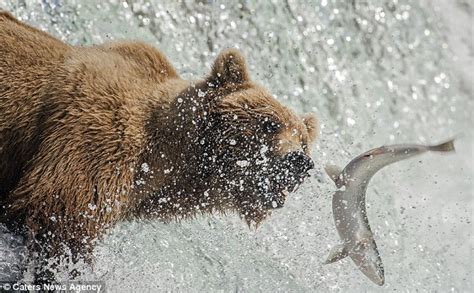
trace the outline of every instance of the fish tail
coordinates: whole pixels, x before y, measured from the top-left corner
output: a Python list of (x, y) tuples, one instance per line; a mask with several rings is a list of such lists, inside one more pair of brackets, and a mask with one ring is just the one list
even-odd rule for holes
[(448, 152), (455, 151), (454, 140), (455, 139), (452, 139), (448, 141), (438, 145), (432, 146), (430, 146), (427, 148), (431, 151)]

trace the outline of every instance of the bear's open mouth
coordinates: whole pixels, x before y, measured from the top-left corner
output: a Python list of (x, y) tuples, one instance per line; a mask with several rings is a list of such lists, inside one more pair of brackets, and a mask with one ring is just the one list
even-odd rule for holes
[(269, 199), (265, 201), (264, 205), (265, 209), (269, 210), (270, 209), (278, 209), (283, 207), (285, 202), (286, 197), (289, 195), (289, 191), (285, 189), (286, 190), (281, 190), (280, 192), (269, 197)]
[[(278, 209), (283, 207), (286, 199), (290, 193), (297, 191), (300, 186), (304, 181), (305, 178), (309, 176), (307, 172), (302, 175), (295, 178), (294, 177), (289, 180), (285, 180), (279, 184), (273, 184), (274, 188), (265, 196), (264, 207), (266, 209)], [(284, 185), (281, 183), (285, 183)]]

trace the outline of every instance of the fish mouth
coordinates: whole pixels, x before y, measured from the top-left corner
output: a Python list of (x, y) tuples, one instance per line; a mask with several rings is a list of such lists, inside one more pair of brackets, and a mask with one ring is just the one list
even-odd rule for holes
[(361, 263), (357, 264), (358, 269), (369, 279), (374, 283), (380, 286), (384, 285), (385, 281), (384, 274), (384, 270), (382, 264), (378, 262), (370, 262), (370, 260), (367, 260), (363, 263)]
[(384, 284), (385, 280), (384, 275), (384, 269), (382, 261), (375, 242), (374, 239), (370, 241), (366, 241), (360, 242), (351, 250), (349, 254), (351, 258), (362, 273), (374, 283), (380, 286)]

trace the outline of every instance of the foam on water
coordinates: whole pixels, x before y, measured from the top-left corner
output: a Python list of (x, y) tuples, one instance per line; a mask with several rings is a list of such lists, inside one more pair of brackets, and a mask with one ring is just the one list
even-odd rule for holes
[[(321, 136), (314, 148), (313, 157), (317, 166), (312, 178), (287, 200), (284, 208), (276, 211), (257, 231), (249, 230), (237, 216), (214, 216), (181, 223), (122, 223), (107, 236), (96, 250), (95, 271), (84, 274), (83, 279), (103, 279), (112, 292), (151, 291), (156, 289), (265, 291), (374, 290), (472, 291), (472, 174), (473, 125), (472, 74), (472, 59), (467, 52), (472, 52), (472, 32), (455, 30), (467, 27), (472, 19), (472, 5), (467, 1), (411, 1), (405, 0), (379, 1), (210, 1), (82, 1), (76, 0), (10, 1), (0, 0), (0, 5), (24, 21), (41, 28), (72, 44), (87, 45), (125, 38), (147, 41), (162, 49), (185, 78), (199, 78), (206, 74), (214, 57), (224, 47), (237, 47), (246, 55), (252, 77), (272, 91), (279, 100), (300, 112), (316, 112), (322, 123)], [(386, 285), (380, 289), (368, 281), (348, 259), (326, 267), (322, 265), (331, 246), (339, 242), (331, 214), (331, 198), (334, 186), (321, 170), (326, 162), (343, 165), (360, 152), (384, 144), (408, 142), (435, 143), (457, 134), (464, 134), (457, 142), (457, 154), (446, 156), (430, 154), (389, 167), (374, 178), (367, 194), (368, 212), (385, 268)], [(8, 231), (0, 230), (0, 266), (5, 274), (22, 260), (17, 249), (22, 247)], [(464, 36), (453, 40), (452, 34)], [(465, 56), (464, 64), (457, 61)]]

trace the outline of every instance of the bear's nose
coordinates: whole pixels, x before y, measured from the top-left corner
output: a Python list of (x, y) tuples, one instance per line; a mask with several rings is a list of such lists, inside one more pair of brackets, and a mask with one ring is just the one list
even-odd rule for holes
[(285, 155), (284, 161), (288, 163), (290, 171), (295, 174), (304, 174), (309, 170), (314, 168), (314, 163), (311, 158), (304, 153), (300, 151), (295, 151), (289, 153)]

